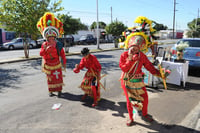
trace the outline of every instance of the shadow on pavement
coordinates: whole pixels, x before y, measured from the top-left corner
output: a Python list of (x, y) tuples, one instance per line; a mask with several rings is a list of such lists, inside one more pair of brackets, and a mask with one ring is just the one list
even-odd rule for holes
[[(184, 91), (195, 90), (199, 90), (200, 83), (193, 83), (188, 81), (187, 80), (186, 85), (187, 86), (183, 87), (183, 83), (181, 83), (180, 87), (179, 85), (175, 85), (173, 84), (167, 83), (167, 90), (176, 91)], [(147, 86), (147, 90), (151, 92), (157, 93), (158, 92), (164, 92), (165, 90), (163, 84), (164, 83), (160, 83), (156, 86), (158, 87), (155, 87)]]
[[(136, 119), (135, 124), (146, 128), (151, 130), (155, 130), (152, 132), (147, 132), (150, 133), (200, 133), (200, 131), (199, 131), (189, 128), (179, 125), (174, 125), (176, 124), (171, 125), (162, 123), (159, 123), (159, 122), (155, 120), (152, 122), (151, 123), (145, 122), (146, 124), (138, 122)], [(96, 106), (95, 109), (102, 111), (111, 110), (117, 112), (112, 114), (112, 115), (116, 117), (121, 117), (125, 118), (125, 113), (128, 113), (126, 107), (126, 102), (119, 102), (117, 103), (113, 101), (102, 98), (99, 102), (98, 106)], [(82, 105), (90, 108), (95, 108), (93, 107), (91, 106), (93, 102), (93, 99), (89, 97), (88, 97), (83, 101), (81, 101), (81, 99), (82, 95), (77, 95), (66, 92), (67, 93), (63, 93), (61, 98), (72, 101), (78, 101), (83, 103)]]
[(82, 96), (83, 95), (77, 95), (66, 92), (64, 92), (63, 94), (62, 92), (61, 98), (72, 101), (80, 101)]
[(22, 75), (20, 75), (18, 70), (14, 69), (0, 69), (0, 76), (1, 74), (0, 79), (0, 92), (1, 94), (1, 89), (6, 88), (13, 88), (17, 89), (19, 87), (14, 86), (14, 84), (20, 83), (20, 76)]
[(200, 68), (194, 68), (190, 67), (188, 73), (189, 76), (198, 77), (200, 77)]
[[(112, 114), (113, 116), (122, 117), (124, 118), (125, 117), (124, 113), (128, 113), (126, 107), (126, 102), (118, 102), (118, 105), (113, 101), (102, 98), (101, 99), (98, 103), (98, 106), (96, 106), (95, 109), (102, 111), (110, 110), (118, 112)], [(89, 107), (89, 108), (93, 108), (95, 107), (92, 107), (93, 99), (88, 96), (85, 100), (81, 101), (81, 97), (84, 95), (77, 95), (66, 92), (67, 93), (63, 93), (61, 98), (72, 101), (79, 101), (83, 103), (82, 105)]]
[[(107, 60), (99, 60), (100, 63), (102, 67), (102, 73), (105, 73), (106, 75), (107, 71), (112, 70), (120, 69), (119, 66), (119, 62)], [(80, 59), (73, 59), (67, 58), (67, 69), (74, 69), (75, 65), (75, 64), (79, 64), (81, 60), (82, 56)], [(107, 58), (111, 58), (114, 56), (110, 55), (94, 55), (98, 58), (96, 59)]]
[(80, 59), (73, 59), (67, 58), (67, 69), (74, 69), (76, 64), (80, 64), (78, 63), (82, 60)]
[(109, 55), (99, 54), (93, 54), (98, 58), (96, 59), (107, 58), (113, 58), (113, 55)]
[(179, 125), (171, 125), (160, 123), (157, 121), (155, 120), (151, 123), (146, 124), (140, 123), (136, 121), (135, 124), (149, 129), (151, 130), (155, 130), (152, 132), (147, 132), (150, 133), (200, 133), (200, 131), (199, 131), (189, 128)]

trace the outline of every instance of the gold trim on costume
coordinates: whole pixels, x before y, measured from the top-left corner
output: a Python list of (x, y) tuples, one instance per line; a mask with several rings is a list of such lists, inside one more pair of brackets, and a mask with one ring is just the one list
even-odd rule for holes
[(135, 83), (128, 81), (126, 81), (125, 84), (127, 86), (131, 88), (129, 89), (133, 88), (131, 89), (137, 88), (135, 89), (145, 87), (145, 83), (143, 82), (139, 82)]
[(139, 101), (144, 101), (144, 98), (139, 95), (136, 95), (132, 93), (128, 92), (128, 96), (135, 99)]
[(81, 85), (80, 88), (87, 89), (91, 89), (91, 86)]
[(51, 74), (51, 71), (45, 70), (47, 69), (42, 68), (42, 72), (43, 72), (49, 75)]
[(62, 64), (60, 62), (59, 64), (54, 66), (50, 66), (46, 64), (44, 64), (44, 68), (49, 70), (53, 70), (58, 69), (62, 67)]
[(141, 95), (145, 93), (143, 89), (128, 89), (128, 92), (132, 93), (137, 96), (137, 95)]
[(55, 84), (49, 85), (48, 83), (48, 88), (55, 88), (60, 87), (65, 85), (62, 83), (58, 83), (60, 84)]

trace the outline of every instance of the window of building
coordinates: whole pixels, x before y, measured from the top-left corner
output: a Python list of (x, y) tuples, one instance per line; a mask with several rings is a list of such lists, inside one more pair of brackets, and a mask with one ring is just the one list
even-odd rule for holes
[(6, 32), (6, 40), (11, 40), (15, 38), (15, 32)]

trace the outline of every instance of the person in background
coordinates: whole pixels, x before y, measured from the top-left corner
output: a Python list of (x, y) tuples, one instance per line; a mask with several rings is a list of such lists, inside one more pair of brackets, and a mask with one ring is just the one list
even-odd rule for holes
[(122, 71), (121, 78), (121, 86), (123, 90), (126, 97), (127, 104), (127, 108), (129, 115), (129, 119), (126, 124), (129, 126), (133, 125), (134, 121), (133, 114), (133, 108), (135, 108), (138, 110), (142, 110), (142, 118), (150, 122), (154, 119), (149, 115), (148, 114), (148, 94), (143, 80), (145, 75), (142, 71), (142, 66), (143, 66), (154, 75), (160, 76), (160, 71), (155, 68), (144, 53), (140, 51), (141, 46), (145, 46), (145, 40), (142, 36), (138, 35), (131, 37), (128, 43), (128, 51), (123, 52), (121, 55), (119, 63), (119, 67), (120, 67)]
[(83, 100), (88, 96), (90, 96), (94, 98), (94, 101), (92, 105), (93, 107), (97, 106), (98, 102), (98, 101), (100, 98), (100, 87), (99, 83), (101, 71), (101, 65), (95, 56), (91, 54), (90, 53), (88, 48), (84, 48), (81, 50), (81, 54), (84, 55), (79, 64), (76, 64), (74, 69), (72, 70), (76, 73), (79, 73), (81, 69), (86, 68), (88, 69), (85, 75), (80, 87), (84, 92), (85, 93), (82, 97), (82, 101)]
[(63, 77), (62, 68), (66, 69), (66, 57), (64, 52), (63, 45), (63, 44), (55, 39), (62, 33), (61, 28), (62, 30), (62, 23), (60, 23), (60, 27), (56, 27), (55, 22), (56, 21), (58, 21), (59, 24), (59, 20), (55, 18), (53, 14), (48, 12), (44, 14), (44, 15), (38, 22), (37, 26), (38, 28), (41, 32), (46, 41), (42, 44), (40, 52), (40, 56), (42, 56), (42, 71), (46, 74), (47, 78), (47, 79), (49, 94), (50, 97), (53, 96), (53, 92), (57, 92), (59, 94), (56, 96), (60, 97), (62, 92), (62, 88), (64, 84), (63, 81)]

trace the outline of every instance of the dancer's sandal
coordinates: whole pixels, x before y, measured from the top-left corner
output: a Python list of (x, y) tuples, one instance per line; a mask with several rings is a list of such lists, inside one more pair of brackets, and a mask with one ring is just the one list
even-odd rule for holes
[(142, 116), (142, 119), (148, 122), (152, 122), (153, 120), (152, 116), (148, 115), (144, 115), (146, 116)]
[(59, 91), (57, 97), (60, 98), (62, 93), (63, 92)]
[(49, 97), (52, 97), (53, 95), (53, 93), (51, 92), (49, 92)]
[(87, 95), (88, 94), (84, 94), (81, 99), (82, 101), (86, 99)]
[(134, 125), (134, 120), (129, 120), (131, 119), (127, 120), (126, 124), (127, 126), (131, 126)]
[(92, 105), (92, 107), (94, 107), (98, 105), (97, 101), (96, 103), (95, 101)]

